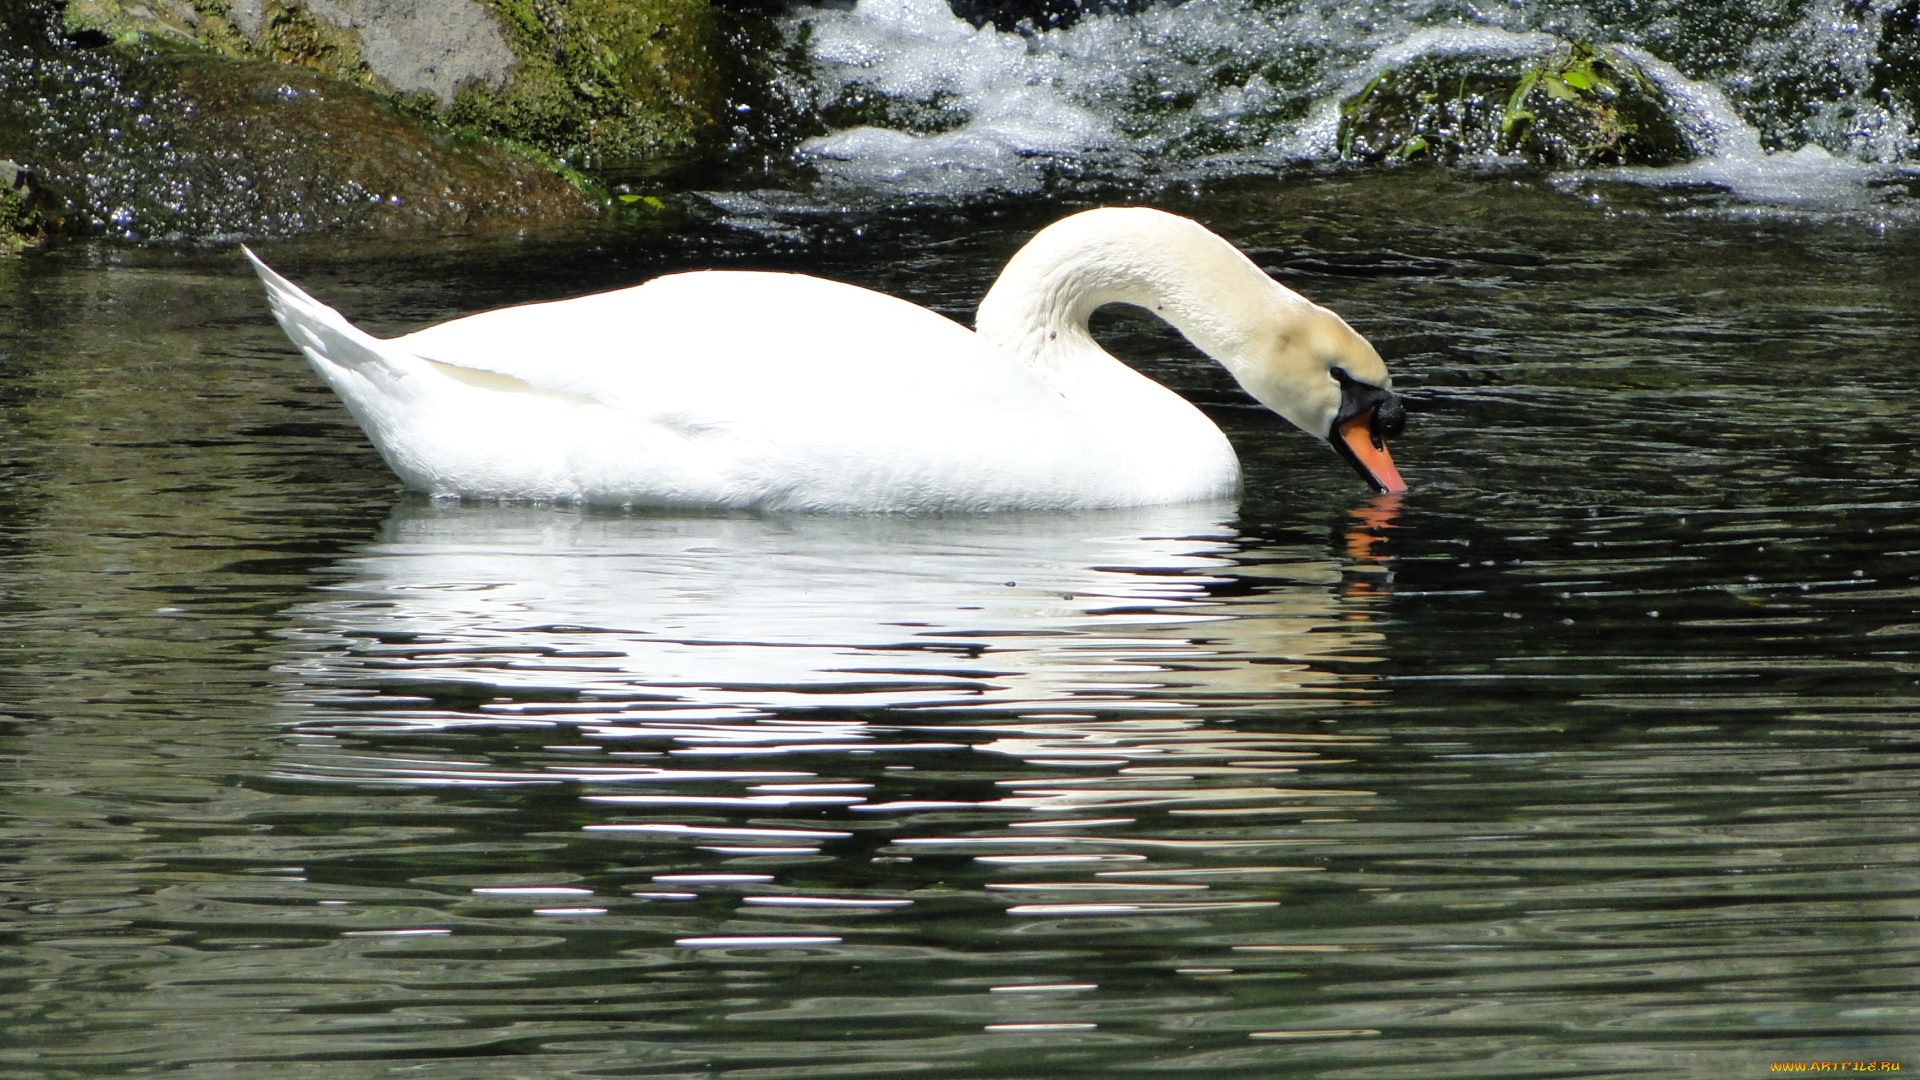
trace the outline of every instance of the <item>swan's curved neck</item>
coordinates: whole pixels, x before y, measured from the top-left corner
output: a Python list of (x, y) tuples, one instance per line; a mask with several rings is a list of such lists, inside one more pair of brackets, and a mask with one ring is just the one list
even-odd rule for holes
[(1311, 305), (1278, 285), (1234, 247), (1192, 221), (1154, 210), (1101, 210), (1070, 217), (1041, 232), (1012, 259), (978, 308), (976, 330), (981, 337), (1027, 361), (1064, 392), (1080, 387), (1102, 370), (1121, 366), (1098, 346), (1088, 332), (1088, 319), (1099, 306), (1116, 302), (1139, 306), (1157, 314), (1179, 329), (1192, 343), (1239, 376), (1252, 336), (1295, 306), (1310, 310)]

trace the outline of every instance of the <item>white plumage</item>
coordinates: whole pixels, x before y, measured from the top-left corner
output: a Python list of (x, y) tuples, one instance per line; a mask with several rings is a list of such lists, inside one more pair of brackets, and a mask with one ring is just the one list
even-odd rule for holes
[(1086, 332), (1086, 317), (1104, 301), (1131, 302), (1157, 310), (1228, 367), (1253, 394), (1316, 434), (1326, 435), (1340, 399), (1331, 366), (1384, 388), (1387, 373), (1369, 346), (1335, 316), (1274, 283), (1224, 241), (1189, 220), (1146, 209), (1106, 209), (1076, 215), (1045, 230), (1014, 259), (981, 307), (978, 334), (923, 307), (855, 286), (795, 274), (713, 271), (674, 274), (619, 291), (486, 312), (385, 341), (365, 333), (248, 254), (267, 289), (275, 316), (407, 486), (435, 495), (633, 505), (782, 510), (936, 512), (1126, 506), (1217, 499), (1238, 491), (1239, 465), (1223, 434), (1190, 403), (1105, 354)]

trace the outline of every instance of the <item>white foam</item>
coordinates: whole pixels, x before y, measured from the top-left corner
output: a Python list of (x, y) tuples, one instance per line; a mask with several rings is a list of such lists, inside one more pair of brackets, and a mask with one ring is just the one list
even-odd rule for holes
[(1113, 137), (1097, 116), (1057, 99), (1039, 87), (1014, 87), (983, 96), (972, 120), (959, 130), (926, 136), (876, 127), (860, 127), (808, 140), (799, 149), (825, 173), (840, 180), (886, 185), (910, 193), (957, 194), (989, 189), (1023, 192), (1037, 189), (1042, 181), (1042, 156), (1070, 156), (1111, 143)]
[[(1476, 55), (1505, 59), (1545, 55), (1565, 42), (1537, 28), (1546, 25), (1604, 42), (1610, 34), (1582, 16), (1569, 23), (1551, 5), (1528, 0), (1485, 10), (1476, 24), (1461, 25), (1451, 5), (1410, 3), (1387, 9), (1346, 0), (1327, 5), (1257, 6), (1244, 0), (1200, 0), (1153, 6), (1139, 13), (1090, 15), (1069, 28), (1018, 33), (973, 26), (952, 14), (944, 0), (861, 0), (852, 10), (815, 10), (788, 18), (792, 40), (805, 40), (813, 64), (800, 97), (821, 103), (876, 96), (908, 104), (921, 122), (916, 130), (858, 126), (807, 140), (798, 150), (833, 185), (942, 196), (1039, 190), (1053, 166), (1079, 166), (1123, 180), (1142, 175), (1171, 178), (1203, 171), (1247, 171), (1336, 155), (1339, 103), (1384, 70), (1423, 56)], [(1703, 157), (1673, 168), (1598, 170), (1574, 176), (1657, 184), (1710, 183), (1760, 201), (1856, 198), (1868, 183), (1911, 155), (1914, 140), (1902, 115), (1848, 106), (1847, 130), (1826, 133), (1836, 155), (1811, 142), (1797, 151), (1768, 153), (1722, 88), (1689, 78), (1641, 49), (1621, 46), (1679, 104), (1685, 131)], [(1806, 39), (1804, 61), (1783, 49), (1754, 60), (1774, 65), (1767, 78), (1790, 77), (1795, 63), (1813, 63), (1837, 49), (1852, 57), (1861, 47), (1844, 26), (1811, 9), (1788, 35)], [(1782, 136), (1789, 144), (1821, 134), (1812, 128)], [(1822, 12), (1838, 0), (1817, 0)]]
[(1743, 121), (1733, 104), (1717, 86), (1689, 79), (1671, 65), (1635, 48), (1621, 48), (1676, 104), (1684, 130), (1700, 156), (1691, 162), (1661, 167), (1633, 166), (1588, 170), (1567, 175), (1566, 182), (1594, 179), (1624, 181), (1662, 186), (1702, 184), (1723, 188), (1743, 199), (1763, 203), (1822, 204), (1832, 209), (1856, 209), (1871, 203), (1867, 183), (1899, 175), (1898, 168), (1835, 155), (1813, 142), (1794, 150), (1769, 152), (1763, 148), (1760, 133)]
[(1493, 27), (1471, 26), (1421, 28), (1400, 41), (1378, 50), (1360, 71), (1359, 83), (1364, 82), (1392, 67), (1425, 57), (1476, 56), (1499, 59), (1522, 59), (1545, 55), (1561, 45), (1561, 40), (1542, 32), (1515, 32)]
[(1057, 58), (1030, 50), (1021, 35), (974, 27), (952, 14), (944, 0), (862, 0), (852, 12), (821, 12), (811, 17), (810, 52), (821, 80), (813, 92), (821, 99), (836, 100), (852, 85), (873, 94), (930, 104), (950, 101), (949, 110), (966, 118), (954, 131), (926, 134), (863, 126), (807, 140), (799, 150), (832, 178), (917, 192), (958, 194), (981, 189), (1031, 190), (1041, 182), (1035, 155), (1068, 155), (1112, 144), (1116, 135), (1104, 118), (1064, 97), (1055, 87), (1063, 81)]

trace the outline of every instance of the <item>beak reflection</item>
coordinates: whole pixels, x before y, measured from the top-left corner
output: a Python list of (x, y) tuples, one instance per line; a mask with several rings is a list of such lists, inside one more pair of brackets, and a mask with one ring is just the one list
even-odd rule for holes
[(1374, 547), (1385, 544), (1388, 532), (1395, 528), (1402, 500), (1398, 493), (1373, 495), (1366, 503), (1349, 511), (1350, 523), (1344, 535), (1346, 558), (1352, 562), (1370, 564), (1384, 564), (1389, 561), (1387, 556), (1376, 552)]

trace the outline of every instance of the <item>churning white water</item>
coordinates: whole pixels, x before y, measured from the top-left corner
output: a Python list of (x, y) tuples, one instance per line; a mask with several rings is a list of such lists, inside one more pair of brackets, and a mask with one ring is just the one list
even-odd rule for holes
[(1197, 0), (1125, 14), (1094, 14), (1064, 29), (1005, 32), (955, 17), (944, 0), (862, 0), (848, 10), (810, 9), (788, 18), (786, 32), (810, 59), (788, 90), (835, 128), (798, 148), (831, 184), (942, 198), (1041, 190), (1054, 175), (1178, 179), (1335, 158), (1339, 102), (1381, 71), (1421, 56), (1470, 53), (1500, 59), (1543, 55), (1576, 38), (1621, 47), (1669, 92), (1701, 157), (1672, 168), (1603, 170), (1565, 178), (1716, 185), (1756, 202), (1860, 203), (1876, 179), (1909, 174), (1916, 155), (1913, 119), (1896, 97), (1875, 91), (1870, 68), (1884, 6), (1815, 2), (1782, 29), (1720, 20), (1726, 40), (1694, 40), (1671, 19), (1606, 21), (1588, 10), (1534, 0), (1482, 7), (1440, 2), (1312, 4), (1253, 0)]

